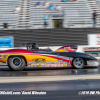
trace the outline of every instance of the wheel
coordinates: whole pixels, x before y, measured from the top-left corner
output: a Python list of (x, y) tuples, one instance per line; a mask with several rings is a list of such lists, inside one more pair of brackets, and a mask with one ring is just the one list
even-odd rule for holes
[(85, 62), (83, 58), (74, 58), (72, 62), (73, 67), (79, 69), (83, 68), (85, 66)]
[(20, 71), (24, 69), (26, 64), (24, 58), (22, 57), (18, 57), (14, 56), (13, 58), (13, 56), (9, 58), (8, 61), (8, 65), (11, 70)]

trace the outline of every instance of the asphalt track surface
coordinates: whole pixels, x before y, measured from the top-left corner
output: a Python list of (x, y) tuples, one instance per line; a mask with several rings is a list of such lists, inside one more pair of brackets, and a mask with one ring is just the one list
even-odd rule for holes
[(100, 91), (100, 66), (96, 67), (87, 67), (83, 69), (64, 68), (38, 68), (40, 69), (34, 68), (36, 69), (30, 68), (26, 68), (22, 71), (11, 71), (8, 67), (7, 65), (1, 64), (0, 65), (0, 91), (23, 91), (21, 90), (28, 91), (46, 91), (46, 95), (0, 95), (0, 100), (38, 100), (56, 100), (54, 99), (61, 100), (100, 100), (100, 94), (98, 95), (78, 95), (79, 91)]

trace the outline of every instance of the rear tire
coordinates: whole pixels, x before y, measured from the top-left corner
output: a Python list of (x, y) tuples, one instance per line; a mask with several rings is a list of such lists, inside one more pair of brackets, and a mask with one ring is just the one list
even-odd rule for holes
[(8, 65), (11, 70), (20, 71), (24, 69), (26, 64), (26, 63), (23, 57), (12, 56), (12, 58), (11, 56), (8, 60)]
[(80, 69), (84, 68), (85, 64), (85, 62), (83, 58), (74, 58), (72, 62), (73, 67), (79, 69)]

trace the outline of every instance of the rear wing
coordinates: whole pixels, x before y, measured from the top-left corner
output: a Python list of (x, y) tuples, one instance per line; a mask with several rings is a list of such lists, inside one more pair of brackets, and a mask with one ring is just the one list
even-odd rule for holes
[(77, 50), (78, 46), (74, 45), (65, 45), (67, 46), (63, 46), (59, 48), (56, 50), (54, 51), (57, 52), (75, 52)]

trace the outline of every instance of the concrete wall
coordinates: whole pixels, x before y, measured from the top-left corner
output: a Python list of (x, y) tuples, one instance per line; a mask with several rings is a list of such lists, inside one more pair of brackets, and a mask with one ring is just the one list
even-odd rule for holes
[(36, 42), (38, 42), (36, 43), (40, 46), (56, 46), (71, 45), (87, 45), (87, 34), (98, 34), (100, 33), (100, 29), (98, 28), (80, 28), (76, 29), (76, 28), (74, 29), (40, 29), (36, 30), (38, 29), (30, 30), (7, 30), (3, 31), (5, 30), (0, 31), (0, 36), (14, 36), (14, 43), (15, 45), (13, 46), (18, 47), (20, 44), (21, 43)]

